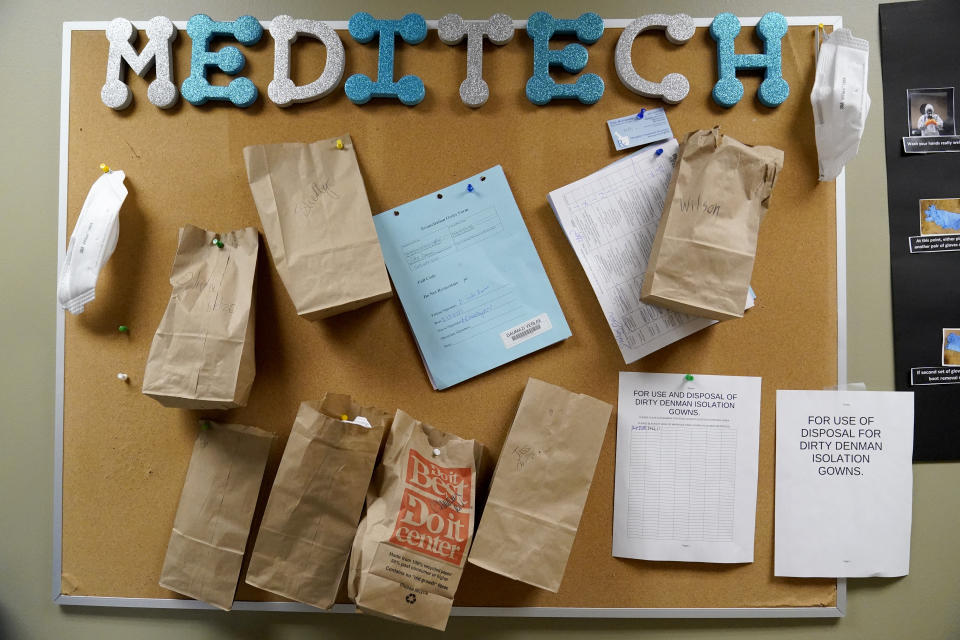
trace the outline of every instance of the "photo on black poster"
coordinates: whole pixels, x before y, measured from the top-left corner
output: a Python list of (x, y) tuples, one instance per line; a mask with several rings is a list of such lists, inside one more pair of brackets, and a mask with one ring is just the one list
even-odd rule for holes
[(960, 366), (960, 328), (954, 328), (950, 329), (943, 329), (942, 362), (942, 366)]
[(960, 328), (943, 328), (941, 332), (941, 366), (911, 367), (910, 386), (932, 386), (960, 384)]
[(922, 253), (952, 251), (960, 251), (960, 198), (941, 198), (937, 199), (919, 199), (919, 227), (920, 235), (913, 235), (908, 238), (911, 253)]
[(954, 87), (943, 87), (939, 88), (907, 89), (907, 127), (908, 137), (903, 138), (904, 152), (909, 153), (923, 153), (960, 151), (960, 136), (956, 135)]

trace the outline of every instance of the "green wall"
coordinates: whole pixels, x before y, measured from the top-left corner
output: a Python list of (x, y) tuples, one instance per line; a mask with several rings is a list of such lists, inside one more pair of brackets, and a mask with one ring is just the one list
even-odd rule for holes
[[(847, 168), (849, 338), (849, 379), (865, 381), (872, 390), (892, 388), (892, 332), (890, 316), (888, 247), (878, 37), (877, 1), (782, 0), (776, 4), (744, 0), (684, 1), (507, 2), (457, 3), (432, 0), (347, 2), (343, 0), (267, 2), (211, 0), (201, 3), (91, 0), (81, 3), (0, 0), (0, 212), (0, 228), (6, 249), (0, 258), (2, 270), (0, 407), (0, 639), (90, 639), (350, 638), (389, 634), (397, 640), (431, 633), (360, 616), (58, 607), (51, 602), (55, 298), (61, 22), (71, 20), (146, 19), (158, 14), (181, 20), (202, 11), (224, 20), (247, 12), (265, 20), (284, 12), (296, 17), (345, 20), (358, 8), (393, 17), (414, 9), (432, 19), (454, 10), (469, 18), (486, 17), (499, 10), (521, 19), (540, 9), (571, 16), (589, 9), (609, 18), (630, 18), (657, 11), (682, 12), (704, 18), (725, 10), (752, 17), (773, 8), (787, 15), (843, 15), (845, 25), (872, 43), (870, 93), (874, 100), (860, 154)], [(901, 579), (849, 580), (848, 616), (838, 620), (573, 620), (452, 618), (448, 628), (449, 638), (550, 638), (556, 640), (624, 638), (639, 635), (649, 639), (726, 638), (932, 639), (960, 638), (960, 463), (916, 465), (911, 575)]]

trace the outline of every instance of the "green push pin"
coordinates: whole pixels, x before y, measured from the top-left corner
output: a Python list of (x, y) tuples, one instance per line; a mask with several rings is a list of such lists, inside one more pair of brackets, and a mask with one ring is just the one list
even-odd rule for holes
[(129, 333), (129, 328), (125, 325), (119, 325), (118, 328), (118, 332), (123, 333)]
[(212, 242), (213, 245), (216, 246), (221, 249), (224, 247), (224, 243), (222, 241), (219, 237), (215, 237)]
[(204, 431), (210, 429), (211, 425), (209, 421), (203, 420), (205, 421), (201, 421), (201, 429)]
[(684, 380), (688, 382), (689, 382), (694, 380), (694, 376), (691, 374), (687, 374), (684, 376)]

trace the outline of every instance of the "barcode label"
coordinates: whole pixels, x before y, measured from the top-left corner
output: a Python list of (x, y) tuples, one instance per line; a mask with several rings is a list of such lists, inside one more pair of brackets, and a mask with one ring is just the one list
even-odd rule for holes
[(547, 314), (542, 314), (532, 319), (522, 323), (501, 333), (500, 336), (506, 348), (509, 349), (551, 329), (552, 325)]

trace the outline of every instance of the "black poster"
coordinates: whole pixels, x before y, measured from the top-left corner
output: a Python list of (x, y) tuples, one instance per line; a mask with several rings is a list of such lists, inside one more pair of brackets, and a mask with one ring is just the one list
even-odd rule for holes
[(960, 460), (960, 134), (955, 118), (956, 90), (960, 85), (960, 2), (949, 0), (930, 0), (879, 5), (885, 140), (888, 193), (896, 389), (915, 392), (915, 461)]

